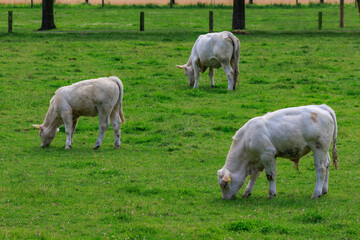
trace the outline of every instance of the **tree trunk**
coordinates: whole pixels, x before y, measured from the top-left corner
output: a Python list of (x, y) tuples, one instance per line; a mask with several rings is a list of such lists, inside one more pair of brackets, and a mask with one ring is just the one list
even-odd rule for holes
[(233, 11), (232, 28), (233, 30), (240, 29), (245, 29), (245, 0), (234, 0), (233, 3)]
[(40, 29), (38, 30), (48, 30), (55, 29), (56, 27), (54, 21), (54, 0), (43, 0), (42, 3), (42, 25)]

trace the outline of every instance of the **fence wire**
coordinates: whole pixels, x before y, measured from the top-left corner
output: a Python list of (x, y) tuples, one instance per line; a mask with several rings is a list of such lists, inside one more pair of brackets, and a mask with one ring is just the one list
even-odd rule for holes
[[(96, 7), (55, 7), (55, 22), (58, 31), (140, 31), (140, 12), (145, 12), (145, 31), (166, 32), (176, 31), (181, 32), (189, 31), (206, 32), (209, 30), (209, 11), (213, 11), (214, 27), (214, 31), (231, 30), (232, 22), (232, 8), (170, 8), (166, 7), (156, 8), (136, 8), (108, 7), (104, 8)], [(356, 8), (352, 5), (346, 5), (344, 13), (344, 28), (339, 29), (339, 23), (340, 15), (338, 6), (334, 6), (322, 8), (246, 8), (246, 30), (250, 32), (253, 31), (294, 31), (298, 32), (307, 31), (314, 31), (318, 30), (318, 14), (322, 11), (322, 31), (360, 31), (360, 19)], [(8, 11), (13, 11), (13, 32), (31, 32), (41, 27), (42, 14), (40, 6), (36, 8), (18, 7), (8, 7), (0, 5), (0, 32), (5, 33), (8, 29)]]
[[(88, 4), (99, 5), (103, 3), (107, 5), (143, 5), (150, 4), (169, 5), (171, 1), (172, 4), (181, 5), (195, 5), (200, 4), (215, 5), (232, 5), (234, 0), (55, 0), (55, 3), (60, 4)], [(300, 4), (319, 3), (338, 4), (340, 0), (245, 0), (245, 4), (269, 5), (278, 4)], [(43, 0), (0, 0), (0, 3), (5, 4), (41, 4)], [(354, 3), (354, 0), (344, 0), (344, 4), (350, 4)]]

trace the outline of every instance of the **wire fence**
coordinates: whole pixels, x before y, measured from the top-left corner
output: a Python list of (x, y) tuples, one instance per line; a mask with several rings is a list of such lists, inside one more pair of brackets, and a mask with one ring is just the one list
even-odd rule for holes
[[(55, 4), (77, 4), (86, 3), (90, 4), (99, 5), (103, 3), (110, 5), (142, 5), (151, 4), (168, 5), (171, 3), (178, 5), (192, 5), (203, 4), (212, 5), (216, 4), (219, 5), (232, 5), (234, 0), (55, 0)], [(246, 4), (271, 5), (276, 4), (298, 4), (321, 3), (339, 3), (340, 0), (245, 0)], [(7, 4), (41, 4), (43, 0), (0, 0), (0, 3)], [(344, 4), (349, 4), (354, 3), (354, 0), (344, 0)]]
[[(143, 30), (146, 32), (152, 31), (158, 32), (185, 31), (208, 32), (210, 23), (209, 21), (210, 11), (213, 12), (213, 31), (231, 30), (232, 16), (232, 8), (171, 8), (167, 7), (151, 8), (138, 8), (108, 7), (104, 8), (94, 7), (63, 7), (55, 6), (55, 23), (58, 31), (140, 31), (141, 19), (141, 12), (144, 12), (143, 21)], [(321, 12), (321, 31), (360, 31), (360, 20), (357, 10), (354, 5), (346, 5), (344, 12), (344, 28), (339, 28), (339, 21), (340, 17), (339, 6), (335, 6), (327, 5), (326, 7), (288, 8), (281, 8), (277, 7), (271, 8), (246, 8), (246, 31), (250, 32), (255, 31), (265, 31), (269, 32), (284, 31), (292, 31), (299, 32), (319, 30), (319, 12)], [(0, 9), (0, 33), (8, 32), (8, 11), (12, 11), (12, 31), (17, 32), (31, 32), (40, 28), (42, 15), (40, 6), (36, 8), (18, 7), (6, 7), (2, 6)]]

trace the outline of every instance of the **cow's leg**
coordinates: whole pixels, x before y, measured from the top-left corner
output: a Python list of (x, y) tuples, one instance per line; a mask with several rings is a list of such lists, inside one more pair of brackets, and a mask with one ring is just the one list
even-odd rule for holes
[(322, 195), (325, 195), (328, 191), (328, 186), (329, 174), (330, 162), (330, 158), (329, 153), (327, 153), (326, 162), (326, 172), (325, 179), (322, 191)]
[(242, 196), (243, 198), (247, 198), (251, 195), (255, 184), (257, 179), (260, 174), (260, 171), (258, 171), (256, 172), (250, 176), (250, 180), (247, 186), (243, 195)]
[(65, 112), (62, 112), (61, 115), (62, 119), (64, 123), (66, 136), (66, 145), (65, 149), (67, 150), (71, 148), (72, 144), (72, 140), (73, 126), (73, 117), (69, 110)]
[(234, 72), (231, 66), (230, 67), (230, 63), (225, 63), (227, 64), (222, 64), (222, 69), (223, 67), (224, 71), (226, 74), (228, 81), (228, 90), (234, 90), (235, 85), (234, 84)]
[(315, 149), (313, 150), (314, 154), (314, 160), (316, 175), (316, 184), (312, 199), (315, 199), (322, 196), (323, 195), (323, 191), (324, 185), (327, 189), (327, 185), (325, 186), (326, 179), (328, 174), (327, 157), (328, 153), (320, 149)]
[(114, 110), (111, 114), (110, 118), (114, 133), (115, 137), (115, 141), (114, 148), (118, 148), (120, 145), (120, 135), (121, 123), (120, 119), (119, 112)]
[(72, 127), (71, 138), (71, 147), (73, 143), (73, 136), (77, 126), (78, 120), (78, 118), (74, 118), (73, 121)]
[(195, 82), (194, 83), (194, 87), (192, 88), (198, 88), (199, 75), (200, 71), (198, 64), (197, 66), (197, 61), (199, 60), (195, 59), (194, 59), (192, 63), (194, 72), (194, 78)]
[(107, 114), (107, 112), (102, 109), (99, 109), (99, 132), (98, 137), (94, 146), (93, 149), (96, 149), (100, 147), (104, 137), (106, 131), (109, 125), (109, 114)]
[(239, 69), (237, 65), (239, 63), (235, 63), (235, 61), (231, 61), (231, 66), (233, 70), (234, 73), (233, 78), (233, 89), (234, 91), (236, 87), (236, 83), (238, 82), (239, 73)]
[(274, 197), (275, 195), (276, 197), (276, 180), (275, 182), (276, 174), (276, 160), (275, 156), (276, 152), (266, 152), (262, 154), (261, 159), (262, 163), (264, 164), (266, 176), (269, 182), (269, 192), (268, 197), (269, 199)]
[(210, 66), (209, 71), (210, 83), (210, 87), (214, 87), (215, 86), (214, 81), (214, 68), (211, 68)]

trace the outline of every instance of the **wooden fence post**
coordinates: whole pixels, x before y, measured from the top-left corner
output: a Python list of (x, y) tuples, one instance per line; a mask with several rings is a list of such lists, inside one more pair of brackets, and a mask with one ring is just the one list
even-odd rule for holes
[(340, 0), (340, 28), (343, 28), (344, 26), (344, 0)]
[(172, 8), (175, 3), (175, 0), (170, 0), (170, 8)]
[(14, 12), (10, 11), (8, 13), (8, 32), (10, 33), (12, 32), (13, 18), (13, 13)]
[(324, 2), (324, 0), (320, 0), (320, 3), (323, 4)]
[(102, 0), (102, 7), (104, 7), (104, 0)]
[(33, 0), (31, 0), (31, 8), (33, 8)]
[(212, 33), (213, 31), (213, 11), (209, 11), (209, 33)]
[(141, 12), (140, 15), (140, 31), (144, 31), (144, 12)]
[(318, 12), (318, 30), (322, 30), (322, 12)]

